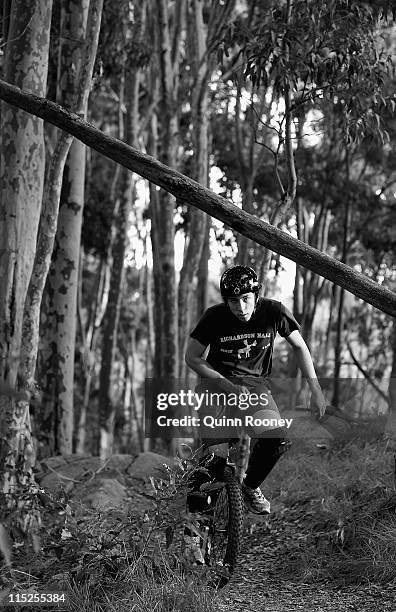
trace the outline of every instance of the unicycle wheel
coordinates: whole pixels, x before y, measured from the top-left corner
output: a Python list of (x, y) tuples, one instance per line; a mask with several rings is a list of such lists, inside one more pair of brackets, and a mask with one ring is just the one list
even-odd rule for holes
[(217, 493), (213, 500), (211, 511), (211, 518), (208, 537), (206, 561), (215, 571), (219, 578), (219, 584), (216, 586), (224, 586), (231, 576), (234, 571), (237, 564), (243, 533), (243, 524), (244, 508), (243, 499), (238, 480), (231, 474), (225, 473), (224, 485)]

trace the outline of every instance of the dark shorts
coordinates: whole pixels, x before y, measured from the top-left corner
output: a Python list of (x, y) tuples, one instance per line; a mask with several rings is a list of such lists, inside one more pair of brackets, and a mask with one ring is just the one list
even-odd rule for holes
[[(201, 417), (210, 415), (218, 419), (231, 418), (232, 422), (236, 416), (241, 418), (243, 424), (246, 420), (246, 416), (262, 418), (269, 416), (274, 418), (281, 417), (279, 410), (273, 397), (268, 382), (261, 379), (241, 378), (232, 378), (233, 383), (247, 387), (257, 400), (253, 406), (248, 402), (243, 404), (244, 409), (242, 411), (237, 407), (228, 405), (228, 396), (220, 389), (217, 381), (206, 379), (197, 386), (196, 391), (200, 393), (207, 391), (212, 394), (219, 393), (219, 401), (206, 403), (201, 408)], [(227, 443), (231, 445), (235, 444), (239, 441), (241, 433), (245, 431), (252, 439), (261, 438), (276, 438), (287, 439), (287, 430), (282, 427), (265, 428), (261, 431), (251, 427), (226, 427), (217, 427), (212, 430), (205, 429), (206, 434), (200, 439), (203, 447)], [(214, 396), (210, 395), (210, 399)]]

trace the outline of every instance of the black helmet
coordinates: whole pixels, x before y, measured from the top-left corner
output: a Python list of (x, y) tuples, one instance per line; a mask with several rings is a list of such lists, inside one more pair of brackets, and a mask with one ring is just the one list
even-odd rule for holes
[(227, 298), (241, 295), (250, 292), (255, 292), (257, 296), (261, 286), (258, 280), (256, 272), (251, 267), (247, 266), (237, 265), (225, 270), (220, 279), (220, 291), (223, 298)]

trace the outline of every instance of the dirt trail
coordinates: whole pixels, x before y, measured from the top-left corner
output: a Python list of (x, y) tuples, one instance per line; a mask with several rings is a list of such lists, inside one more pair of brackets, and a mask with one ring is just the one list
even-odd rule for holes
[[(344, 576), (337, 585), (334, 580), (325, 580), (315, 577), (315, 565), (309, 555), (309, 563), (304, 563), (304, 551), (308, 546), (312, 546), (312, 533), (308, 528), (310, 519), (315, 516), (315, 509), (306, 502), (302, 502), (289, 509), (275, 507), (270, 519), (259, 518), (255, 520), (248, 518), (239, 568), (231, 581), (220, 594), (218, 604), (218, 612), (294, 612), (298, 611), (311, 612), (341, 612), (345, 611), (366, 612), (396, 612), (396, 583), (392, 585), (380, 585), (367, 582), (359, 584), (356, 580), (347, 584), (348, 576)], [(322, 553), (318, 555), (318, 560), (325, 558)]]

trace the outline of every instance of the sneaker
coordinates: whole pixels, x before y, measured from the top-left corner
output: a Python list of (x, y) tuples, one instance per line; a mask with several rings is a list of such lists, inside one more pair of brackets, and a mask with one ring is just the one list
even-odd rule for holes
[(241, 488), (244, 498), (245, 503), (248, 509), (252, 512), (256, 514), (270, 514), (270, 503), (264, 496), (260, 489), (260, 488), (253, 489), (249, 487), (242, 483)]

